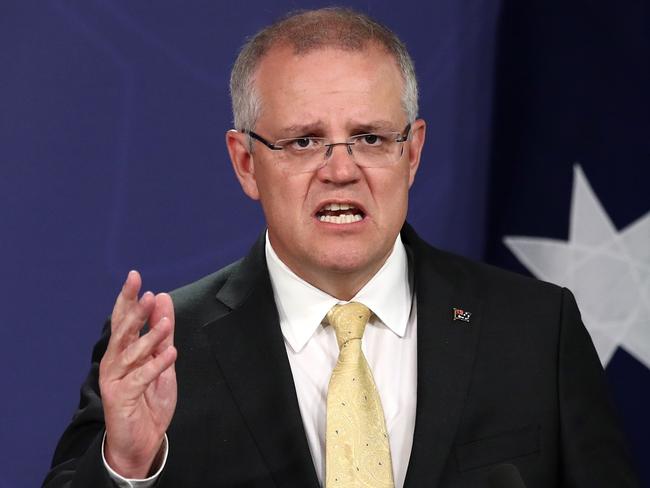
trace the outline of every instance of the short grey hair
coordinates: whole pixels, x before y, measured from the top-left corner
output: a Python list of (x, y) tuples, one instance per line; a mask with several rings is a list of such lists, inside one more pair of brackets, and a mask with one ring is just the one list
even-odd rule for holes
[(369, 43), (374, 43), (382, 47), (394, 57), (403, 79), (402, 106), (410, 124), (414, 121), (418, 114), (418, 87), (413, 62), (403, 42), (389, 29), (366, 15), (347, 8), (332, 7), (315, 10), (297, 11), (266, 27), (249, 39), (242, 47), (232, 69), (230, 80), (230, 91), (232, 104), (234, 127), (239, 130), (252, 130), (261, 112), (261, 99), (255, 88), (254, 74), (262, 58), (275, 45), (288, 45), (293, 47), (296, 54), (305, 54), (313, 50), (325, 47), (334, 47), (349, 51), (361, 51), (367, 48)]

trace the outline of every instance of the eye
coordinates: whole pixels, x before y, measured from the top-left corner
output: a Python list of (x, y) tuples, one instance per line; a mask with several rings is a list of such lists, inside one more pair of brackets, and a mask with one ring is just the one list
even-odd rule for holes
[(376, 134), (364, 134), (359, 136), (358, 135), (358, 139), (362, 144), (370, 146), (376, 146), (380, 145), (384, 142), (384, 138), (380, 135)]
[(296, 139), (293, 144), (300, 148), (305, 148), (309, 147), (310, 141), (310, 139), (306, 138), (299, 138), (301, 139)]
[(318, 148), (321, 144), (321, 140), (317, 138), (305, 137), (301, 137), (286, 141), (285, 148), (296, 151), (313, 150)]

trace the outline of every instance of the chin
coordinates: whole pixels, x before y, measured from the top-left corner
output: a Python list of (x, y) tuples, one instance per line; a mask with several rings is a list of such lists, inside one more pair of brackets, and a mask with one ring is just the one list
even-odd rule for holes
[(319, 268), (326, 269), (332, 272), (346, 274), (360, 272), (366, 270), (370, 265), (372, 260), (368, 251), (356, 251), (347, 249), (334, 253), (321, 252), (315, 257), (319, 262)]

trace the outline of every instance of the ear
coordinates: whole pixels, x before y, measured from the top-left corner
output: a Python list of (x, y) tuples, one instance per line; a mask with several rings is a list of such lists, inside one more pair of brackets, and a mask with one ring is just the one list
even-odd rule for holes
[(259, 193), (257, 183), (253, 158), (249, 150), (248, 139), (247, 135), (236, 130), (232, 129), (227, 131), (225, 136), (226, 144), (233, 168), (243, 190), (252, 200), (259, 200)]
[(425, 139), (426, 129), (426, 122), (422, 119), (418, 119), (411, 124), (410, 141), (408, 144), (409, 176), (409, 189), (413, 183), (419, 166), (421, 154)]

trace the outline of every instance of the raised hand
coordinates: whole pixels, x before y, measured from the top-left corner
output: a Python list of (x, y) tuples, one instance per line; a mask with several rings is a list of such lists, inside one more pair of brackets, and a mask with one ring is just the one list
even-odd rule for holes
[[(116, 301), (111, 318), (111, 335), (106, 352), (100, 364), (99, 381), (107, 433), (104, 451), (107, 462), (117, 473), (127, 478), (146, 478), (160, 450), (164, 435), (171, 421), (176, 406), (177, 388), (174, 364), (178, 353), (173, 345), (174, 311), (171, 297), (164, 293), (156, 295), (148, 291), (138, 298), (142, 280), (138, 272), (131, 270)], [(150, 330), (140, 337), (140, 331), (145, 323), (149, 324)]]

